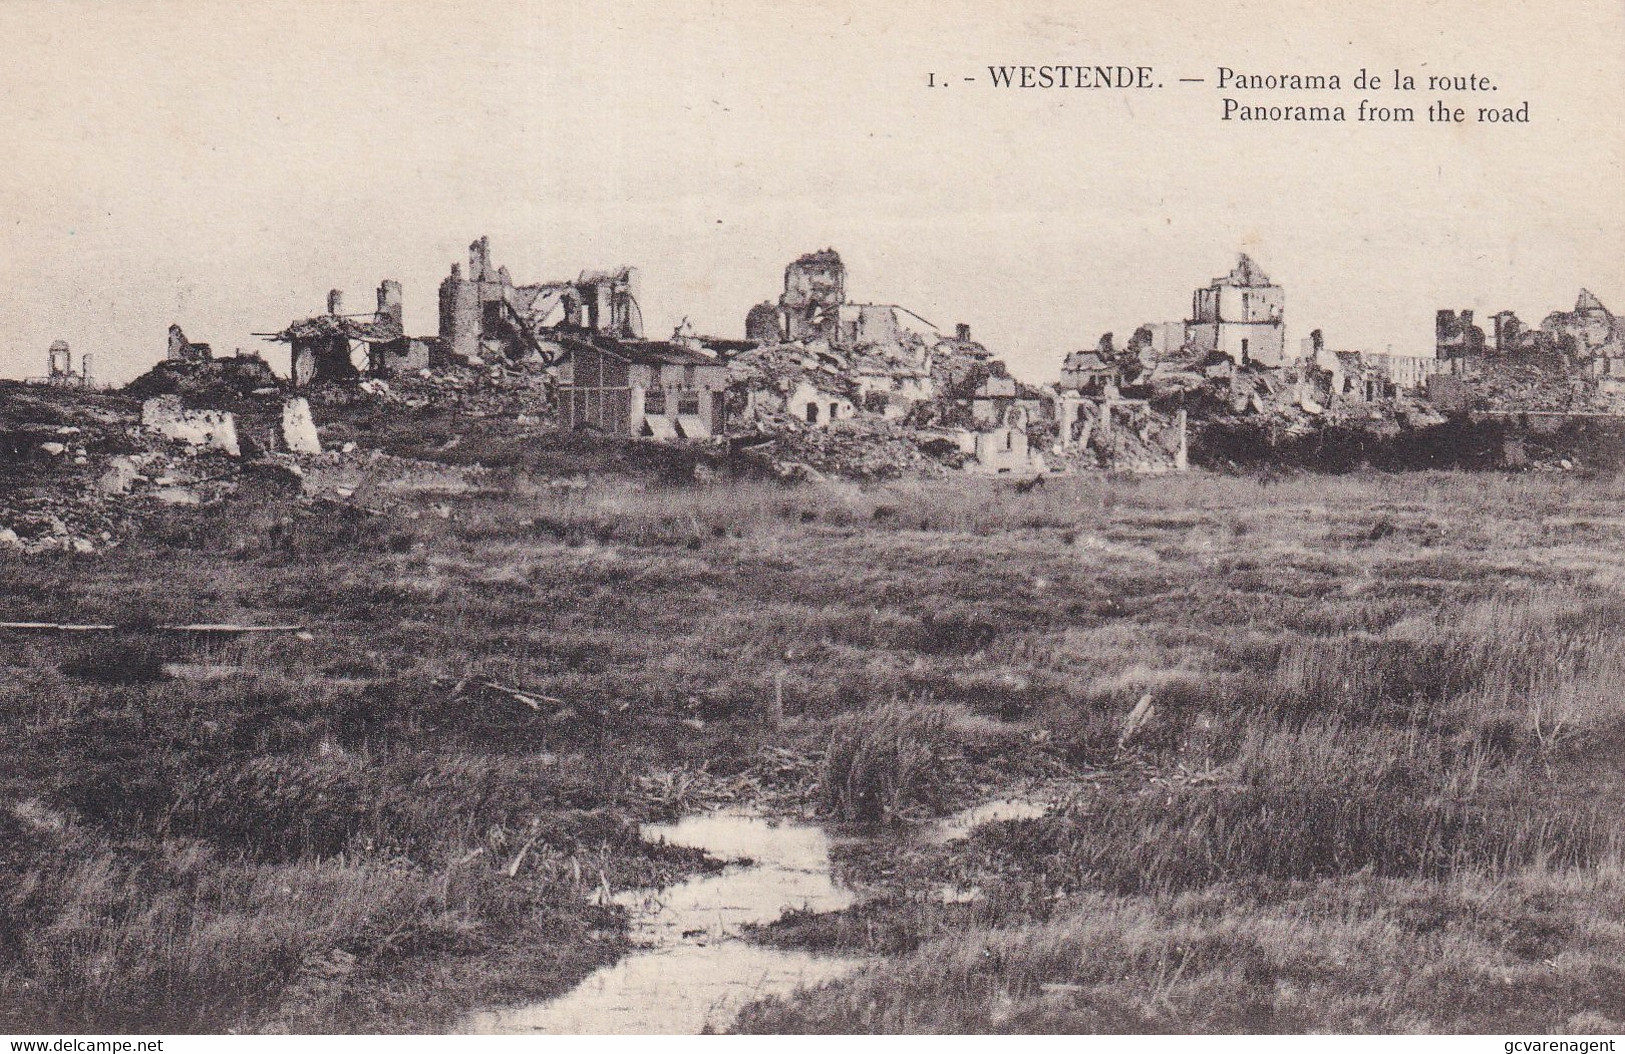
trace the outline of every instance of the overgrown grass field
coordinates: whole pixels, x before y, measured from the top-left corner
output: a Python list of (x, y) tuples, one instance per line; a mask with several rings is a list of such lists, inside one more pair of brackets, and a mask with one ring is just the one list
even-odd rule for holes
[[(81, 637), (8, 635), (0, 667), (0, 727), (8, 746), (0, 796), (0, 1027), (12, 1031), (388, 1031), (444, 1028), (466, 1009), (551, 995), (625, 950), (625, 918), (605, 893), (668, 881), (711, 863), (638, 840), (635, 824), (729, 798), (804, 811), (876, 832), (841, 860), (865, 901), (841, 916), (789, 918), (760, 939), (865, 950), (881, 958), (870, 973), (746, 1013), (740, 1028), (791, 1031), (1619, 1030), (1625, 1020), (1621, 626), (1625, 624), (1625, 482), (1560, 475), (1447, 474), (1056, 480), (1029, 494), (989, 481), (803, 486), (606, 474), (572, 486), (518, 457), (469, 492), (408, 494), (376, 509), (299, 500), (276, 480), (245, 487), (223, 507), (154, 511), (137, 541), (98, 556), (0, 557), (0, 609), (14, 621), (304, 623), (309, 635), (193, 640), (138, 631)], [(1045, 819), (989, 824), (966, 841), (927, 846), (910, 836), (913, 821), (1028, 783), (1059, 803)], [(944, 878), (979, 895), (943, 898)]]

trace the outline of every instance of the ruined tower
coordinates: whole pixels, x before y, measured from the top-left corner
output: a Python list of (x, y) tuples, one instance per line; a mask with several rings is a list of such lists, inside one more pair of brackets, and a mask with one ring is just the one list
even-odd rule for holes
[(1189, 342), (1201, 352), (1221, 351), (1239, 364), (1254, 363), (1266, 367), (1277, 367), (1284, 363), (1284, 292), (1245, 254), (1240, 254), (1237, 265), (1229, 274), (1215, 278), (1209, 286), (1194, 292), (1192, 317), (1187, 326)]
[(64, 340), (56, 340), (48, 347), (48, 378), (54, 381), (64, 380), (72, 376), (72, 357), (69, 344)]
[(801, 256), (786, 267), (783, 292), (779, 302), (782, 321), (781, 329), (786, 339), (796, 341), (823, 339), (830, 340), (835, 336), (839, 321), (839, 307), (846, 302), (845, 280), (846, 270), (838, 253), (832, 247)]

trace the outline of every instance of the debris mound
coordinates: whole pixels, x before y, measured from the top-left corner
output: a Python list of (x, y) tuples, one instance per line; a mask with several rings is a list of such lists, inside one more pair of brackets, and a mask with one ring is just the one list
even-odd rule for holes
[(246, 397), (266, 389), (280, 390), (281, 382), (264, 359), (256, 355), (239, 355), (220, 359), (164, 360), (126, 386), (125, 392), (145, 399), (165, 395), (183, 395), (190, 401), (217, 401)]

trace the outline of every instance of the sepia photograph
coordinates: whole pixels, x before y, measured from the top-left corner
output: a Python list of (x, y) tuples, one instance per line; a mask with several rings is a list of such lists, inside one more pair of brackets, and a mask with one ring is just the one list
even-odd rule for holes
[(1307, 1035), (1497, 1054), (1614, 1051), (1625, 1016), (1625, 2), (1106, 0), (0, 0), (0, 119), (9, 147), (0, 196), (0, 1026), (7, 1051), (138, 1053), (404, 1043), (425, 1051), (549, 1036), (1106, 1036), (1113, 1051)]

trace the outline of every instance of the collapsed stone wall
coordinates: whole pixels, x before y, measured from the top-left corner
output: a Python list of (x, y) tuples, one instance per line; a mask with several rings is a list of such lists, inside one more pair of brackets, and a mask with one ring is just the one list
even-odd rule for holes
[(235, 419), (231, 413), (211, 410), (189, 410), (184, 408), (179, 395), (163, 395), (146, 400), (142, 405), (141, 426), (173, 441), (197, 447), (219, 450), (234, 457), (241, 455)]

